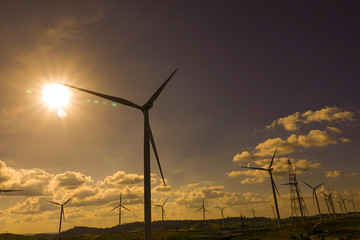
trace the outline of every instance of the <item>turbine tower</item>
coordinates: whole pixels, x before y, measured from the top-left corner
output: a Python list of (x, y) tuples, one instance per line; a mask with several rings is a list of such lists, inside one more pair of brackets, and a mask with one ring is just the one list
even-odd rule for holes
[(144, 116), (144, 212), (145, 234), (145, 240), (151, 240), (151, 190), (150, 167), (150, 141), (152, 146), (165, 187), (166, 186), (160, 163), (158, 155), (155, 144), (155, 141), (150, 127), (149, 118), (149, 110), (152, 108), (153, 104), (169, 81), (171, 79), (178, 69), (176, 69), (167, 79), (145, 104), (141, 106), (123, 98), (116, 97), (92, 91), (62, 83), (60, 84), (85, 92), (124, 105), (140, 110)]
[(127, 211), (131, 212), (131, 210), (130, 210), (124, 206), (122, 204), (122, 196), (120, 192), (120, 197), (119, 204), (110, 211), (111, 212), (117, 208), (119, 208), (119, 226), (121, 226), (121, 216), (122, 208), (126, 209)]
[(204, 198), (202, 201), (202, 207), (195, 211), (195, 212), (199, 212), (202, 211), (203, 215), (203, 232), (205, 232), (206, 220), (205, 216), (205, 212), (211, 213), (205, 208), (204, 202)]
[(220, 208), (221, 213), (222, 225), (224, 228), (224, 216), (223, 212), (226, 207), (222, 207), (222, 208), (218, 206), (216, 206), (219, 210)]
[(63, 203), (62, 204), (55, 202), (51, 201), (47, 201), (51, 203), (52, 203), (61, 207), (60, 215), (59, 230), (59, 240), (60, 238), (61, 228), (62, 220), (63, 218), (65, 223), (65, 216), (64, 209), (64, 205), (68, 203), (75, 195), (72, 196), (72, 197), (67, 200)]
[(162, 213), (162, 222), (163, 228), (165, 231), (165, 226), (164, 217), (166, 216), (165, 213), (164, 206), (168, 200), (169, 199), (166, 199), (163, 204), (159, 205), (161, 204), (159, 204), (156, 205), (154, 206), (161, 207)]
[(287, 164), (288, 164), (289, 178), (289, 182), (281, 185), (289, 185), (290, 187), (291, 208), (292, 216), (297, 218), (299, 211), (301, 216), (302, 220), (304, 220), (305, 215), (308, 214), (306, 206), (296, 177), (296, 174), (292, 166), (290, 159), (288, 159)]
[(273, 179), (272, 171), (273, 171), (272, 165), (277, 151), (277, 148), (276, 148), (273, 156), (270, 163), (268, 168), (249, 167), (241, 167), (244, 168), (253, 169), (257, 170), (266, 171), (269, 173), (271, 182), (272, 189), (274, 201), (276, 209), (277, 219), (278, 226), (280, 229), (281, 224), (280, 223), (280, 216), (279, 211), (276, 194), (275, 191), (276, 191), (279, 196), (281, 196), (280, 195)]
[(320, 222), (322, 219), (322, 218), (319, 204), (317, 196), (317, 192), (316, 194), (317, 190), (315, 190), (324, 184), (325, 183), (322, 183), (314, 187), (313, 187), (309, 184), (305, 182), (300, 179), (298, 179), (306, 185), (313, 190), (313, 205), (316, 199), (316, 202), (319, 214)]

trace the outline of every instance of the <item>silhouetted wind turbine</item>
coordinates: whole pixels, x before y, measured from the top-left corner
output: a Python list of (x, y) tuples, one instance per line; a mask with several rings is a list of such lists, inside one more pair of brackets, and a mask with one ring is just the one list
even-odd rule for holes
[(353, 195), (351, 195), (351, 199), (347, 201), (351, 201), (353, 206), (354, 211), (356, 214), (356, 210), (355, 205), (353, 199)]
[(221, 212), (222, 224), (224, 228), (224, 216), (223, 212), (226, 207), (222, 207), (222, 208), (218, 206), (215, 206), (219, 209), (220, 209)]
[(346, 216), (348, 216), (348, 212), (346, 206), (345, 200), (346, 200), (348, 199), (343, 199), (339, 193), (338, 194), (338, 195), (341, 200), (342, 204), (343, 204)]
[(340, 209), (342, 215), (344, 215), (343, 208), (340, 200), (335, 201), (338, 202)]
[(328, 194), (324, 193), (326, 192), (320, 192), (323, 194), (327, 197), (327, 202), (329, 205), (332, 211), (333, 217), (336, 218), (336, 215), (335, 206), (334, 206), (332, 194), (335, 192), (333, 191), (332, 191)]
[(119, 208), (119, 226), (121, 226), (121, 211), (123, 207), (125, 209), (130, 212), (132, 211), (130, 210), (124, 206), (122, 204), (122, 196), (120, 192), (120, 197), (119, 204), (110, 211), (110, 212), (116, 209), (117, 208)]
[(318, 210), (320, 219), (321, 222), (322, 216), (321, 218), (321, 213), (319, 205), (317, 196), (316, 191), (316, 189), (323, 185), (325, 183), (322, 183), (314, 187), (313, 187), (307, 183), (300, 179), (298, 179), (313, 190), (313, 203), (314, 205), (314, 200), (316, 200)]
[(273, 179), (272, 172), (273, 170), (272, 165), (277, 151), (277, 147), (276, 149), (270, 163), (268, 168), (250, 167), (241, 167), (244, 168), (259, 170), (266, 171), (269, 173), (271, 182), (272, 189), (275, 206), (276, 207), (277, 219), (278, 226), (280, 229), (280, 216), (279, 211), (276, 194), (275, 191), (275, 189), (278, 194), (280, 197), (280, 195)]
[(162, 213), (162, 222), (163, 228), (165, 231), (165, 226), (164, 221), (165, 213), (164, 206), (168, 200), (169, 199), (166, 199), (163, 204), (159, 205), (161, 204), (157, 204), (154, 206), (161, 207)]
[(202, 211), (203, 215), (203, 221), (204, 221), (203, 226), (203, 230), (205, 233), (205, 227), (206, 223), (205, 212), (211, 213), (205, 208), (204, 203), (204, 198), (202, 201), (202, 207), (195, 211), (196, 212)]
[(151, 193), (150, 170), (150, 141), (152, 146), (158, 165), (165, 187), (166, 186), (159, 159), (155, 144), (155, 141), (150, 127), (149, 118), (149, 110), (152, 108), (153, 104), (169, 81), (171, 79), (178, 69), (176, 69), (160, 87), (151, 97), (145, 104), (141, 106), (123, 98), (116, 97), (92, 91), (62, 83), (58, 83), (78, 90), (107, 99), (117, 103), (131, 107), (139, 110), (143, 112), (144, 118), (144, 204), (145, 240), (151, 240)]
[(64, 205), (68, 203), (75, 195), (74, 195), (63, 203), (62, 204), (55, 202), (51, 201), (47, 201), (56, 205), (59, 205), (61, 207), (60, 216), (59, 231), (59, 237), (60, 239), (61, 227), (62, 220), (63, 218), (65, 222), (65, 220)]
[(249, 212), (252, 213), (253, 217), (253, 221), (255, 222), (255, 212), (253, 207), (252, 206), (252, 210)]

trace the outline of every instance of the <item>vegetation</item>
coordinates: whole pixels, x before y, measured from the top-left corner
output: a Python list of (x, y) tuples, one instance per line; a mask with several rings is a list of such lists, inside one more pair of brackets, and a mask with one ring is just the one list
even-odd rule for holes
[[(360, 239), (360, 216), (353, 216), (345, 218), (338, 218), (334, 220), (325, 219), (321, 222), (316, 218), (310, 218), (303, 222), (291, 218), (282, 220), (282, 227), (279, 231), (276, 227), (276, 220), (265, 218), (256, 218), (255, 221), (251, 218), (225, 218), (225, 226), (220, 226), (221, 220), (211, 220), (207, 221), (206, 231), (202, 233), (202, 221), (189, 220), (177, 221), (166, 221), (166, 230), (162, 229), (161, 221), (153, 223), (153, 239), (165, 239), (169, 240), (190, 239), (215, 239), (222, 240), (229, 239), (236, 240), (240, 239), (245, 240), (254, 240), (258, 239), (275, 240), (290, 239), (313, 240)], [(127, 224), (121, 227), (106, 228), (104, 229), (98, 228), (76, 227), (66, 231), (61, 234), (61, 240), (139, 240), (144, 239), (143, 228), (143, 223), (137, 222)], [(47, 235), (43, 234), (34, 236), (25, 236), (6, 233), (7, 234), (0, 234), (0, 240), (38, 240), (42, 239), (53, 240), (58, 239), (58, 235)]]

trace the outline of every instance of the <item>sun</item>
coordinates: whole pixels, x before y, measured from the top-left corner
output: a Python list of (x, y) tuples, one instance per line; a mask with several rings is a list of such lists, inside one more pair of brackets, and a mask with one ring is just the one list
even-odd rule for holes
[(53, 83), (55, 84), (50, 84), (44, 87), (42, 98), (43, 102), (44, 102), (51, 108), (61, 109), (66, 106), (68, 105), (70, 97), (70, 93), (65, 86), (59, 85), (61, 84)]

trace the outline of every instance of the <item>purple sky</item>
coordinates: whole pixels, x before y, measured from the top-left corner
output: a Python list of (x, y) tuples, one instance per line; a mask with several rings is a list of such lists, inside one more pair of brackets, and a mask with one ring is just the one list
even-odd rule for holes
[[(190, 207), (199, 208), (204, 195), (209, 208), (220, 204), (227, 207), (226, 216), (250, 215), (251, 205), (270, 218), (272, 201), (269, 178), (256, 172), (247, 172), (238, 165), (266, 166), (275, 148), (279, 147), (275, 168), (278, 173), (275, 180), (278, 185), (287, 181), (285, 160), (289, 157), (298, 168), (299, 177), (314, 185), (325, 182), (327, 186), (350, 199), (351, 193), (360, 205), (359, 172), (360, 114), (359, 81), (360, 21), (358, 1), (89, 1), (8, 1), (0, 3), (0, 88), (3, 92), (0, 104), (0, 189), (16, 188), (26, 190), (22, 193), (1, 195), (0, 211), (9, 215), (8, 220), (0, 216), (0, 231), (25, 232), (55, 231), (57, 227), (58, 209), (48, 205), (47, 200), (60, 201), (75, 193), (64, 229), (77, 225), (108, 227), (116, 224), (116, 216), (107, 213), (115, 204), (121, 189), (129, 207), (140, 212), (136, 215), (127, 214), (127, 221), (142, 220), (142, 173), (143, 119), (140, 112), (123, 106), (111, 107), (110, 102), (73, 90), (66, 118), (59, 118), (41, 102), (41, 91), (45, 84), (58, 81), (128, 99), (142, 106), (175, 69), (180, 68), (150, 110), (150, 120), (165, 176), (171, 188), (161, 189), (156, 163), (152, 158), (152, 171), (155, 175), (153, 201), (159, 203), (170, 197), (168, 219), (201, 218)], [(283, 197), (279, 213), (284, 217), (289, 216), (288, 187), (278, 186)], [(302, 185), (310, 213), (315, 214), (311, 198), (311, 191)], [(43, 229), (30, 229), (33, 222), (42, 223)], [(159, 220), (161, 212), (154, 209), (153, 220)], [(212, 217), (219, 217), (221, 213), (215, 212)]]

